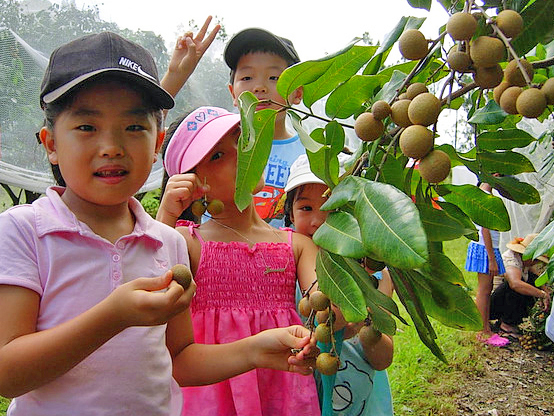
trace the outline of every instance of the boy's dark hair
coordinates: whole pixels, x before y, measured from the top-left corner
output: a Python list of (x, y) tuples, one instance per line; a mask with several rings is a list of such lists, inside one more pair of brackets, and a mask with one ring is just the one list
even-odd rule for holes
[[(92, 84), (96, 83), (100, 80), (113, 79), (117, 79), (118, 83), (126, 85), (129, 88), (139, 93), (147, 110), (155, 116), (158, 131), (161, 131), (163, 127), (163, 112), (159, 105), (154, 103), (141, 87), (137, 85), (127, 78), (123, 78), (113, 74), (106, 74), (105, 76), (97, 77), (74, 88), (70, 93), (66, 94), (59, 99), (50, 103), (43, 103), (43, 109), (45, 116), (44, 126), (53, 132), (55, 123), (60, 114), (72, 105), (78, 93), (84, 89), (88, 88)], [(66, 187), (66, 184), (58, 165), (51, 164), (51, 169), (55, 180), (58, 185)]]
[(288, 39), (277, 36), (267, 30), (256, 28), (250, 28), (242, 31), (234, 35), (227, 44), (224, 51), (224, 59), (230, 70), (230, 83), (233, 83), (239, 59), (246, 54), (259, 52), (264, 53), (272, 53), (284, 59), (288, 67), (301, 61), (300, 60), (292, 42)]

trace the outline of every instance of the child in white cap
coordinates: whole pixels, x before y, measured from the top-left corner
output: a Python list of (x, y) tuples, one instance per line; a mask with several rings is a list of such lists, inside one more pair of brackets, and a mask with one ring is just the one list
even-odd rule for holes
[[(357, 335), (357, 331), (361, 328), (361, 324), (347, 324), (344, 329), (340, 328), (341, 319), (337, 318), (335, 330), (346, 339), (342, 344), (340, 354), (341, 365), (333, 383), (332, 404), (331, 397), (326, 397), (330, 389), (325, 387), (332, 381), (323, 376), (323, 388), (320, 392), (324, 408), (322, 410), (323, 414), (328, 414), (325, 407), (332, 406), (332, 415), (367, 415), (378, 416), (393, 415), (392, 400), (386, 368), (391, 364), (393, 356), (393, 339), (384, 333), (376, 345), (364, 346)], [(287, 197), (285, 205), (285, 213), (297, 232), (311, 237), (326, 220), (327, 211), (321, 211), (320, 207), (326, 202), (329, 189), (325, 182), (312, 173), (307, 156), (302, 154), (292, 165), (286, 187)], [(393, 286), (388, 271), (374, 273), (379, 280), (379, 290), (392, 297)], [(345, 154), (339, 154), (339, 162), (342, 167), (347, 158)], [(345, 171), (341, 167), (341, 174)]]

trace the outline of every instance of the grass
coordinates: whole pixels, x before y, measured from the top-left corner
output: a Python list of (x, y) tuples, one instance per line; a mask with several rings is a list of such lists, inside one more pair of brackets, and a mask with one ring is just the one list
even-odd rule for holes
[[(420, 340), (414, 327), (399, 324), (399, 332), (395, 337), (395, 352), (393, 364), (388, 368), (396, 416), (439, 416), (454, 416), (458, 414), (454, 402), (455, 393), (458, 392), (458, 381), (469, 373), (479, 372), (481, 368), (480, 353), (474, 342), (474, 333), (459, 331), (443, 326), (435, 321), (431, 321), (437, 333), (439, 345), (446, 356), (450, 364), (444, 364), (434, 356)], [(475, 289), (476, 280), (474, 275), (466, 272), (463, 268), (465, 260), (468, 239), (464, 238), (444, 243), (445, 252), (464, 274), (466, 281), (471, 288)], [(5, 416), (9, 400), (0, 397), (0, 416)]]
[[(401, 416), (414, 415), (432, 415), (453, 416), (458, 414), (455, 406), (454, 399), (458, 385), (458, 381), (469, 373), (478, 372), (482, 369), (479, 350), (475, 345), (473, 332), (465, 332), (446, 327), (437, 322), (432, 320), (433, 326), (437, 333), (437, 342), (450, 364), (444, 364), (434, 356), (420, 340), (414, 326), (399, 325), (399, 332), (395, 337), (395, 351), (393, 365), (388, 369), (395, 409), (395, 415)], [(465, 259), (468, 240), (463, 238), (445, 243), (445, 252), (464, 274), (467, 283), (474, 291), (476, 282), (475, 276), (466, 272), (463, 268)]]

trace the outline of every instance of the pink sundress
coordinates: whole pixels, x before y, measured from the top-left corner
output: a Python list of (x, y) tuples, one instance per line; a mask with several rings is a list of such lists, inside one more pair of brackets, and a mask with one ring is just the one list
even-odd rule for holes
[[(190, 233), (201, 242), (201, 255), (197, 272), (194, 277), (197, 287), (196, 295), (190, 305), (196, 343), (221, 344), (244, 338), (270, 328), (284, 327), (294, 324), (302, 324), (295, 308), (296, 268), (292, 244), (292, 229), (288, 235), (288, 243), (257, 243), (251, 247), (245, 242), (230, 242), (204, 241), (196, 229), (196, 224), (186, 222)], [(206, 416), (210, 415), (225, 416), (295, 416), (299, 413), (310, 415), (320, 415), (317, 392), (314, 377), (268, 369), (257, 369), (209, 386), (182, 388), (184, 398), (183, 415)], [(281, 270), (264, 273), (267, 267)]]

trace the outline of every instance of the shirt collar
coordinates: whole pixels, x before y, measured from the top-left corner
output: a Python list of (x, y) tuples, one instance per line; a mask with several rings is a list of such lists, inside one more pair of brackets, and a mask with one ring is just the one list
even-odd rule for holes
[[(39, 237), (52, 233), (59, 232), (63, 232), (78, 233), (82, 235), (97, 239), (103, 239), (96, 234), (84, 223), (78, 220), (74, 213), (68, 208), (61, 198), (65, 188), (56, 186), (52, 186), (47, 189), (46, 194), (46, 198), (41, 198), (34, 203), (38, 209), (35, 208), (37, 233)], [(152, 241), (158, 248), (162, 246), (163, 242), (156, 231), (156, 222), (144, 209), (138, 200), (132, 197), (129, 201), (129, 207), (135, 217), (135, 225), (133, 231), (127, 237), (133, 236), (139, 238), (144, 238)]]

